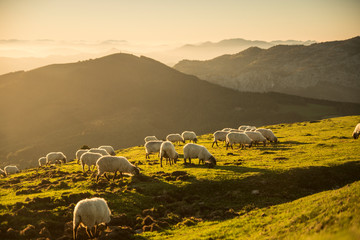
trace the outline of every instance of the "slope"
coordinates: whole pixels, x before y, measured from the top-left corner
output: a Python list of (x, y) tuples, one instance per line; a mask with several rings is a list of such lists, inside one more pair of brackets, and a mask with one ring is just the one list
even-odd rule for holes
[(308, 46), (297, 45), (293, 46), (280, 45), (265, 49), (254, 47), (233, 55), (225, 55), (206, 61), (194, 61), (184, 60), (175, 65), (174, 68), (185, 73), (195, 75), (202, 79), (227, 87), (242, 91), (261, 92), (278, 92), (320, 99), (349, 102), (360, 102), (360, 98), (358, 94), (360, 87), (359, 77), (360, 73), (360, 37), (356, 37), (351, 39), (340, 41), (319, 43)]
[[(117, 154), (127, 158), (141, 168), (142, 175), (135, 177), (125, 177), (123, 181), (117, 179), (110, 184), (103, 176), (97, 184), (93, 172), (82, 172), (81, 166), (73, 162), (60, 166), (50, 166), (40, 169), (34, 168), (0, 179), (0, 239), (20, 239), (20, 230), (33, 229), (33, 238), (40, 237), (39, 233), (44, 227), (52, 239), (62, 236), (67, 237), (71, 236), (71, 223), (74, 206), (81, 198), (99, 196), (107, 200), (113, 215), (106, 234), (127, 233), (130, 240), (134, 234), (134, 230), (155, 230), (155, 232), (135, 235), (138, 239), (158, 239), (186, 237), (196, 239), (223, 238), (228, 239), (242, 237), (252, 239), (265, 238), (279, 239), (288, 238), (304, 239), (309, 235), (315, 238), (317, 234), (335, 236), (344, 233), (349, 234), (360, 226), (358, 210), (360, 160), (357, 156), (359, 140), (352, 139), (351, 135), (354, 125), (360, 121), (360, 116), (347, 116), (316, 121), (274, 125), (268, 127), (272, 128), (280, 140), (278, 144), (255, 147), (243, 150), (236, 148), (227, 151), (221, 144), (217, 147), (211, 148), (212, 138), (210, 133), (199, 137), (199, 144), (206, 146), (217, 159), (217, 166), (211, 169), (195, 164), (183, 165), (182, 152), (183, 144), (176, 147), (181, 159), (177, 164), (160, 168), (157, 156), (146, 159), (143, 147), (134, 147), (118, 150)], [(112, 235), (114, 239), (120, 239), (118, 235)], [(29, 223), (34, 227), (27, 227)]]
[(284, 122), (317, 119), (325, 117), (352, 114), (359, 112), (359, 105), (320, 101), (272, 93), (263, 94), (257, 93), (242, 93), (202, 81), (195, 77), (183, 74), (152, 59), (125, 54), (115, 54), (102, 58), (76, 63), (52, 65), (26, 72), (20, 72), (0, 76), (0, 112), (3, 113), (0, 119), (0, 159), (3, 166), (7, 164), (19, 164), (21, 168), (36, 165), (38, 158), (52, 151), (63, 151), (71, 160), (76, 149), (84, 145), (95, 147), (106, 144), (119, 148), (142, 144), (145, 135), (154, 135), (163, 138), (169, 133), (190, 129), (200, 133), (208, 132), (226, 125), (237, 125), (241, 122), (252, 122), (256, 125)]

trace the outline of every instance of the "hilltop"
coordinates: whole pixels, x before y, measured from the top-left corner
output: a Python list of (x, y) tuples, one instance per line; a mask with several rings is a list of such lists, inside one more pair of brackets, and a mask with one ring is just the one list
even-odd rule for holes
[(84, 145), (95, 147), (102, 145), (113, 145), (116, 149), (143, 144), (144, 136), (155, 135), (162, 139), (168, 134), (192, 129), (199, 134), (207, 133), (225, 126), (235, 126), (241, 123), (251, 122), (256, 125), (319, 119), (332, 116), (355, 114), (360, 111), (360, 105), (316, 100), (275, 93), (243, 93), (203, 81), (194, 76), (184, 74), (150, 58), (124, 54), (116, 54), (96, 59), (73, 63), (51, 65), (25, 72), (12, 73), (0, 76), (0, 112), (3, 113), (0, 119), (0, 157), (1, 167), (10, 164), (18, 164), (20, 168), (38, 165), (36, 160), (52, 151), (63, 151), (69, 159), (74, 158), (74, 152)]
[[(279, 143), (242, 150), (236, 148), (226, 151), (222, 144), (212, 149), (212, 134), (199, 135), (199, 144), (206, 146), (217, 159), (217, 167), (209, 168), (197, 164), (183, 165), (182, 152), (183, 144), (175, 146), (180, 155), (180, 160), (176, 165), (160, 167), (158, 159), (155, 155), (146, 160), (143, 146), (117, 150), (117, 155), (124, 156), (141, 168), (142, 175), (135, 177), (125, 177), (123, 181), (118, 178), (110, 184), (104, 177), (96, 184), (94, 173), (89, 172), (83, 173), (80, 166), (75, 162), (42, 168), (27, 169), (20, 173), (0, 179), (0, 239), (24, 239), (42, 237), (69, 239), (71, 235), (71, 223), (74, 205), (81, 199), (99, 195), (107, 200), (113, 216), (106, 233), (102, 235), (108, 239), (207, 239), (212, 238), (235, 239), (243, 238), (252, 239), (282, 239), (286, 238), (307, 239), (358, 239), (360, 235), (358, 230), (360, 226), (359, 209), (360, 185), (358, 149), (359, 140), (352, 139), (351, 135), (354, 127), (360, 120), (360, 116), (349, 116), (316, 121), (297, 122), (266, 126), (272, 129), (279, 139)], [(84, 230), (79, 234), (84, 236)]]
[(174, 68), (182, 72), (195, 75), (201, 79), (227, 87), (241, 91), (260, 92), (278, 92), (319, 99), (325, 99), (334, 101), (353, 102), (360, 103), (360, 98), (358, 93), (360, 90), (360, 37), (356, 37), (349, 40), (318, 43), (312, 44), (308, 46), (300, 45), (282, 45), (274, 46), (268, 49), (262, 49), (258, 47), (251, 47), (236, 54), (231, 54), (225, 55), (206, 61), (196, 61), (184, 60), (175, 65)]

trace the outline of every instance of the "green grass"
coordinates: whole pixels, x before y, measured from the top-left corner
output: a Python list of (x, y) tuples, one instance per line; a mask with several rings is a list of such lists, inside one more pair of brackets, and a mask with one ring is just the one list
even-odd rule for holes
[[(143, 210), (152, 208), (158, 213), (153, 216), (157, 222), (167, 222), (170, 226), (161, 231), (149, 232), (135, 235), (140, 239), (262, 239), (338, 239), (355, 239), (359, 237), (359, 206), (356, 202), (360, 194), (360, 160), (358, 156), (359, 140), (352, 139), (351, 135), (354, 127), (360, 120), (360, 116), (348, 116), (321, 120), (317, 122), (302, 122), (269, 126), (279, 138), (279, 143), (242, 150), (236, 147), (232, 150), (225, 150), (223, 143), (219, 143), (219, 147), (212, 148), (212, 134), (199, 136), (199, 144), (206, 146), (217, 159), (217, 165), (214, 169), (198, 165), (198, 160), (193, 160), (193, 165), (184, 165), (182, 155), (183, 144), (175, 146), (181, 157), (177, 164), (160, 168), (158, 156), (152, 155), (150, 160), (146, 160), (143, 146), (117, 150), (117, 155), (125, 156), (141, 168), (142, 175), (138, 177), (125, 177), (123, 181), (117, 180), (113, 183), (109, 183), (103, 178), (97, 184), (92, 173), (82, 173), (81, 166), (73, 162), (64, 165), (39, 169), (29, 169), (17, 174), (0, 179), (0, 237), (6, 236), (4, 232), (10, 227), (20, 230), (30, 223), (39, 229), (42, 221), (48, 221), (49, 229), (53, 236), (62, 236), (65, 222), (71, 221), (74, 205), (82, 198), (93, 196), (103, 197), (107, 200), (115, 218), (125, 213), (129, 221), (128, 225), (134, 229), (142, 228), (141, 220), (147, 214), (142, 214)], [(186, 176), (181, 181), (170, 175), (175, 171), (186, 171)], [(259, 194), (252, 194), (253, 190), (257, 190)]]

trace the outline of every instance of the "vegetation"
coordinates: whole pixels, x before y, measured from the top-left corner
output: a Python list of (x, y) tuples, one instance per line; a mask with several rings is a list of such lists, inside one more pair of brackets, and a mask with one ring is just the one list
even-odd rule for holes
[(105, 198), (108, 202), (113, 215), (107, 234), (115, 233), (116, 226), (122, 226), (122, 231), (128, 231), (128, 238), (149, 239), (281, 239), (356, 239), (360, 237), (360, 216), (359, 211), (360, 181), (360, 162), (358, 156), (359, 141), (352, 139), (351, 135), (354, 127), (360, 120), (360, 116), (349, 116), (316, 121), (267, 126), (273, 130), (281, 142), (242, 150), (236, 147), (227, 151), (221, 142), (218, 147), (211, 148), (212, 134), (201, 135), (198, 143), (207, 147), (217, 160), (217, 167), (207, 168), (194, 159), (192, 164), (183, 165), (182, 152), (183, 144), (175, 146), (181, 159), (176, 165), (160, 167), (157, 156), (152, 155), (150, 159), (146, 160), (143, 146), (132, 147), (118, 150), (117, 154), (126, 157), (140, 167), (142, 174), (137, 177), (127, 177), (109, 183), (104, 177), (96, 183), (94, 173), (81, 171), (81, 166), (74, 161), (67, 164), (30, 169), (0, 179), (0, 238), (30, 238), (23, 229), (29, 229), (29, 223), (33, 226), (34, 231), (32, 236), (43, 236), (48, 235), (52, 238), (71, 235), (72, 212), (76, 202), (85, 197), (98, 196)]

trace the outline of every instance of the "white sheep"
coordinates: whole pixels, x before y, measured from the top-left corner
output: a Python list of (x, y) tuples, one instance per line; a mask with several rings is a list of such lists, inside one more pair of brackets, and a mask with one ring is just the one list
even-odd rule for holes
[(103, 149), (107, 151), (109, 155), (115, 156), (116, 155), (115, 151), (113, 147), (108, 145), (102, 145), (104, 146), (100, 146), (99, 149)]
[(230, 129), (229, 132), (245, 132), (242, 130), (234, 129)]
[(64, 162), (62, 163), (66, 163), (67, 161), (67, 159), (65, 155), (63, 154), (65, 153), (59, 152), (51, 152), (46, 155), (46, 164), (59, 163)]
[(213, 133), (214, 139), (213, 144), (212, 142), (212, 147), (213, 147), (215, 143), (217, 147), (218, 145), (217, 141), (224, 141), (225, 143), (226, 139), (226, 135), (230, 132), (228, 131), (217, 131)]
[(138, 175), (140, 173), (139, 168), (138, 168), (129, 162), (125, 157), (117, 156), (103, 156), (97, 160), (96, 164), (98, 171), (96, 181), (98, 181), (99, 177), (104, 174), (104, 175), (108, 181), (110, 181), (108, 177), (106, 176), (106, 172), (114, 172), (114, 173), (113, 182), (115, 178), (118, 171), (120, 172), (121, 180), (122, 178), (122, 173), (129, 173), (134, 175)]
[(200, 162), (208, 164), (211, 166), (217, 165), (216, 164), (216, 160), (210, 152), (204, 146), (191, 143), (187, 143), (183, 148), (184, 154), (184, 164), (186, 164), (186, 160), (189, 159), (189, 163), (191, 163), (191, 158), (198, 158), (199, 160), (199, 165), (200, 163)]
[(92, 165), (93, 167), (94, 165), (95, 168), (97, 160), (103, 156), (99, 153), (87, 152), (83, 154), (80, 159), (80, 162), (82, 166), (83, 171), (85, 172), (85, 166), (86, 164), (89, 168), (89, 172)]
[(172, 162), (176, 163), (177, 160), (179, 156), (179, 155), (176, 151), (174, 145), (169, 141), (165, 141), (161, 144), (159, 156), (160, 156), (160, 164), (162, 168), (162, 159), (165, 158), (167, 162), (168, 159), (171, 166)]
[(353, 135), (352, 135), (354, 139), (357, 139), (359, 137), (360, 133), (360, 123), (358, 123), (355, 128), (353, 132)]
[(242, 125), (240, 126), (239, 126), (238, 130), (243, 130), (244, 131), (251, 126), (246, 125)]
[(250, 148), (251, 147), (253, 142), (251, 138), (247, 137), (249, 136), (244, 133), (233, 132), (229, 133), (228, 133), (226, 137), (226, 150), (227, 150), (229, 146), (233, 149), (232, 145), (238, 143), (242, 148), (246, 146), (247, 144)]
[(154, 141), (158, 140), (156, 136), (148, 136), (144, 138), (145, 143), (150, 141)]
[(184, 131), (181, 135), (185, 143), (186, 139), (187, 140), (191, 141), (189, 142), (194, 141), (192, 142), (197, 143), (198, 140), (196, 135), (195, 132), (191, 131)]
[(220, 131), (229, 131), (233, 129), (234, 128), (224, 128)]
[(41, 157), (38, 159), (39, 167), (47, 165), (46, 164), (46, 160), (47, 162), (46, 157)]
[(0, 175), (5, 176), (6, 176), (5, 172), (3, 171), (5, 170), (0, 169)]
[(75, 154), (77, 161), (77, 163), (80, 163), (80, 159), (83, 154), (89, 151), (89, 149), (79, 149)]
[[(102, 223), (106, 224), (110, 222), (111, 218), (110, 219), (111, 213), (106, 201), (102, 198), (93, 198), (89, 199), (84, 199), (78, 202), (74, 208), (73, 219), (73, 238), (76, 240), (77, 238), (77, 230), (80, 225), (85, 226), (87, 234), (91, 239), (95, 237), (97, 233), (97, 226)], [(92, 233), (92, 228), (95, 227), (94, 233)]]
[(167, 134), (166, 140), (171, 142), (174, 143), (178, 142), (178, 143), (182, 142), (185, 143), (185, 142), (181, 135), (179, 134), (169, 134), (168, 136)]
[(256, 144), (255, 145), (260, 142), (263, 142), (263, 145), (266, 146), (266, 139), (260, 132), (254, 131), (245, 131), (245, 135), (246, 134), (254, 141), (252, 142)]
[(146, 158), (150, 158), (150, 156), (148, 156), (152, 153), (156, 153), (160, 152), (160, 148), (163, 141), (159, 140), (154, 140), (146, 142), (144, 146), (145, 148), (146, 154)]
[(20, 171), (17, 166), (11, 165), (12, 166), (7, 166), (4, 168), (4, 172), (7, 177), (8, 175), (20, 172)]
[(99, 153), (104, 156), (106, 156), (111, 155), (104, 149), (96, 148), (92, 148), (87, 152)]
[(271, 129), (260, 128), (256, 130), (261, 133), (267, 140), (271, 142), (276, 142), (274, 143), (278, 142), (278, 139), (277, 138)]

